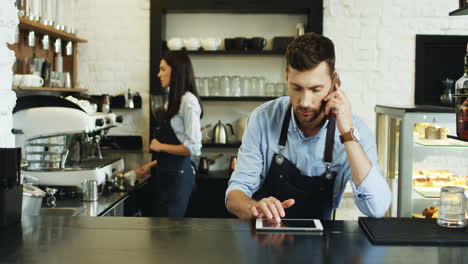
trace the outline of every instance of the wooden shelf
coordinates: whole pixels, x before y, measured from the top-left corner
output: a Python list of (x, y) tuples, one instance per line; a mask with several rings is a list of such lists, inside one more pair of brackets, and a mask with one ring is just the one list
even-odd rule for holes
[(455, 16), (464, 15), (468, 15), (468, 6), (464, 6), (466, 7), (460, 8), (449, 13), (449, 16)]
[(283, 56), (285, 52), (273, 50), (262, 50), (258, 51), (254, 50), (220, 50), (212, 51), (202, 50), (198, 50), (192, 51), (194, 50), (185, 51), (190, 55), (274, 55)]
[(87, 40), (79, 38), (76, 36), (56, 29), (50, 26), (45, 26), (38, 22), (32, 21), (28, 19), (23, 17), (19, 17), (20, 22), (19, 24), (19, 28), (23, 30), (30, 30), (35, 32), (39, 34), (48, 35), (53, 38), (59, 38), (66, 41), (80, 42), (85, 43), (83, 42), (87, 42)]
[(43, 87), (13, 87), (13, 90), (16, 91), (40, 91), (59, 92), (85, 92), (89, 91), (87, 89), (69, 88), (61, 88)]
[(276, 99), (279, 97), (269, 97), (251, 96), (246, 96), (236, 97), (224, 96), (226, 97), (220, 96), (202, 96), (201, 99), (203, 101), (267, 101)]

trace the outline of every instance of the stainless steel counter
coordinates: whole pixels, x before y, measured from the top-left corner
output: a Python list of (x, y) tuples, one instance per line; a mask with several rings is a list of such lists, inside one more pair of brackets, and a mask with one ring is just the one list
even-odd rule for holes
[[(71, 199), (57, 199), (55, 208), (41, 208), (41, 215), (53, 215), (90, 216), (123, 216), (123, 206), (124, 202), (129, 196), (133, 190), (137, 190), (145, 184), (141, 183), (130, 190), (132, 191), (124, 192), (108, 192), (100, 195), (97, 201), (91, 202), (87, 202), (83, 201), (79, 198)], [(139, 152), (106, 150), (102, 152), (105, 157), (114, 158), (122, 157), (124, 159), (125, 171), (133, 170), (141, 167), (150, 161), (151, 157), (150, 153)]]

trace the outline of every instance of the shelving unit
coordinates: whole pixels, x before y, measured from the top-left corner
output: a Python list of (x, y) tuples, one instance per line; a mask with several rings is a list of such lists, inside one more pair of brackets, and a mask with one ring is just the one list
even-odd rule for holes
[(205, 143), (201, 145), (203, 146), (201, 147), (206, 148), (239, 148), (241, 145), (241, 143), (235, 143), (221, 144)]
[(203, 101), (260, 101), (258, 102), (273, 100), (277, 98), (278, 97), (270, 97), (250, 96), (231, 97), (227, 96), (202, 96), (201, 99)]
[(69, 88), (64, 88), (46, 87), (13, 87), (13, 90), (16, 91), (37, 91), (56, 92), (76, 92), (81, 93), (89, 91), (87, 89)]
[(28, 19), (23, 17), (19, 17), (19, 28), (24, 30), (33, 31), (39, 34), (44, 35), (48, 35), (55, 38), (59, 38), (66, 41), (71, 41), (76, 42), (85, 43), (88, 41), (87, 40), (79, 38), (76, 36), (56, 29), (50, 26), (45, 26), (38, 22), (32, 21)]
[[(239, 14), (302, 14), (307, 15), (307, 20), (306, 27), (308, 31), (314, 32), (322, 34), (323, 30), (323, 0), (293, 0), (286, 2), (278, 0), (265, 1), (261, 0), (252, 1), (248, 0), (229, 1), (209, 0), (205, 0), (193, 2), (188, 2), (185, 0), (151, 0), (150, 27), (150, 89), (153, 94), (162, 94), (160, 83), (156, 78), (160, 60), (164, 51), (163, 42), (166, 38), (166, 14), (187, 13), (216, 13)], [(283, 55), (283, 52), (269, 50), (257, 51), (240, 51), (232, 50), (208, 51), (198, 50), (196, 51), (188, 51), (189, 54), (198, 55)]]
[(264, 55), (283, 56), (285, 52), (273, 50), (263, 50), (259, 51), (253, 50), (221, 50), (211, 51), (201, 50), (198, 50), (194, 51), (185, 51), (190, 55)]
[(468, 140), (463, 140), (463, 139), (452, 136), (451, 136), (446, 139), (441, 140), (427, 139), (414, 139), (415, 143), (416, 144), (421, 146), (432, 147), (468, 147)]
[[(63, 72), (70, 72), (72, 87), (75, 87), (77, 76), (77, 47), (78, 43), (85, 43), (88, 41), (77, 36), (61, 31), (49, 26), (45, 26), (38, 22), (32, 21), (24, 17), (19, 17), (19, 26), (20, 35), (19, 42), (9, 46), (10, 49), (14, 51), (17, 59), (25, 60), (27, 58), (44, 58), (51, 64), (51, 71), (56, 71), (55, 61), (54, 44), (57, 38), (62, 40)], [(85, 89), (54, 88), (42, 87), (17, 87), (13, 89), (19, 91), (36, 91), (59, 92), (85, 92)], [(28, 35), (32, 30), (35, 34), (36, 40), (34, 47), (28, 47)], [(49, 35), (49, 49), (45, 51), (42, 47), (42, 39), (44, 35)], [(66, 45), (70, 40), (73, 44), (72, 56), (66, 56)]]

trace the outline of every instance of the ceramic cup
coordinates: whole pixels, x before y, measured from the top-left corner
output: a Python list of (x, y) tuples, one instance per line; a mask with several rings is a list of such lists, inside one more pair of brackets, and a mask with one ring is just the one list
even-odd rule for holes
[(41, 77), (31, 74), (19, 75), (21, 74), (15, 74), (13, 79), (13, 83), (15, 86), (30, 87), (42, 87), (44, 83), (44, 81)]

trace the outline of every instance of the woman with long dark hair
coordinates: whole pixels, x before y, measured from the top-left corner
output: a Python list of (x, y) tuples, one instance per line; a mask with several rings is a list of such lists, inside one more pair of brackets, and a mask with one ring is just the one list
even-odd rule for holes
[(200, 119), (202, 115), (200, 100), (195, 81), (192, 63), (186, 53), (182, 51), (171, 51), (162, 58), (158, 75), (163, 88), (169, 89), (168, 102), (155, 112), (156, 119), (150, 149), (153, 153), (153, 161), (136, 171), (137, 177), (141, 178), (151, 173), (146, 204), (143, 209), (143, 214), (147, 216), (166, 217), (184, 217), (195, 181), (195, 173), (191, 163), (191, 155), (200, 155), (201, 149), (201, 140)]

